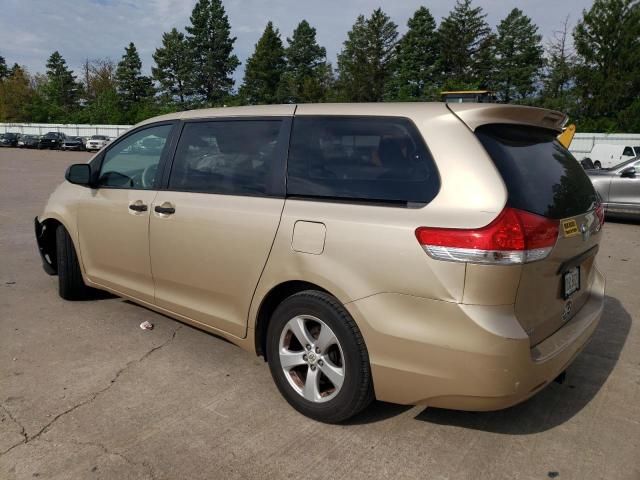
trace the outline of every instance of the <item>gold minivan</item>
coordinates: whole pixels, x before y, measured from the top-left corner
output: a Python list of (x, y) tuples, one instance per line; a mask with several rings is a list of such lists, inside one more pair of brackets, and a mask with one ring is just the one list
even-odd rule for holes
[(101, 150), (89, 163), (72, 165), (34, 225), (45, 271), (58, 275), (60, 296), (68, 300), (86, 298), (94, 288), (110, 292), (220, 336), (265, 358), (279, 391), (296, 410), (323, 422), (341, 422), (365, 408), (373, 400), (471, 410), (499, 410), (529, 398), (562, 373), (591, 338), (603, 310), (604, 280), (595, 263), (604, 217), (598, 197), (578, 162), (556, 139), (566, 119), (562, 113), (542, 109), (496, 104), (390, 103), (382, 104), (304, 104), (211, 109), (177, 113), (146, 120)]

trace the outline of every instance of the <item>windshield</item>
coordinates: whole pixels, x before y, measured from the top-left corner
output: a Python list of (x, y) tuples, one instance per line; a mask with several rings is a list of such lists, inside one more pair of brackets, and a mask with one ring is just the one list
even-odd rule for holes
[(108, 139), (104, 136), (99, 135), (95, 135), (90, 138), (93, 140), (105, 140)]
[(50, 139), (54, 139), (59, 137), (59, 134), (54, 132), (49, 132), (42, 138)]

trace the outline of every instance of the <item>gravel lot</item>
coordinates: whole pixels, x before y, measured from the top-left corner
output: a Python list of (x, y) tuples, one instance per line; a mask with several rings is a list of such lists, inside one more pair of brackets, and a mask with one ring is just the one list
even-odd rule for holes
[[(143, 479), (292, 478), (298, 479), (468, 478), (515, 479), (640, 479), (640, 224), (607, 222), (598, 262), (607, 276), (606, 313), (592, 343), (569, 369), (565, 384), (553, 384), (526, 403), (502, 412), (470, 413), (376, 403), (348, 425), (334, 426), (319, 424), (300, 416), (280, 397), (263, 361), (216, 337), (117, 298), (71, 303), (58, 298), (56, 280), (42, 271), (33, 233), (33, 218), (40, 213), (49, 194), (62, 179), (66, 166), (89, 158), (87, 153), (0, 149), (0, 433), (0, 479)], [(138, 325), (148, 319), (156, 328), (143, 332)]]

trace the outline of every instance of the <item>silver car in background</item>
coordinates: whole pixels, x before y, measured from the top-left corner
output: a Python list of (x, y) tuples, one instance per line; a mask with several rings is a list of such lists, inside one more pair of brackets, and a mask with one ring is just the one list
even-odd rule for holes
[(585, 170), (601, 198), (606, 212), (614, 216), (628, 216), (640, 218), (640, 156), (623, 162), (611, 168), (596, 170)]

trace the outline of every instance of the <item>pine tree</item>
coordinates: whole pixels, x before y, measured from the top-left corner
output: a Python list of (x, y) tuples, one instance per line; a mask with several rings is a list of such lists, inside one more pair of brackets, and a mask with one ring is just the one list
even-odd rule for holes
[(250, 104), (271, 104), (281, 102), (281, 82), (285, 67), (284, 49), (278, 29), (269, 21), (261, 37), (255, 47), (254, 53), (248, 59), (246, 65), (243, 84), (239, 93), (244, 102)]
[(154, 93), (151, 79), (141, 74), (142, 63), (136, 48), (132, 41), (125, 49), (125, 53), (117, 66), (115, 76), (117, 84), (117, 90), (122, 106), (129, 121), (133, 122), (137, 117), (137, 112), (143, 108), (142, 104), (149, 101)]
[(162, 47), (157, 48), (153, 56), (156, 66), (152, 68), (153, 77), (158, 81), (160, 86), (159, 90), (168, 100), (173, 101), (176, 97), (180, 104), (184, 104), (191, 93), (188, 87), (189, 81), (194, 72), (192, 61), (188, 45), (183, 34), (174, 28), (169, 32), (163, 34), (162, 43)]
[(1, 81), (9, 75), (9, 71), (6, 62), (5, 58), (2, 56), (0, 56), (0, 81)]
[(358, 102), (375, 102), (383, 100), (387, 84), (391, 76), (397, 38), (397, 25), (378, 7), (367, 20), (362, 14), (357, 19), (350, 32), (342, 50), (338, 57), (338, 86), (340, 98), (345, 101)]
[(316, 29), (310, 26), (306, 20), (302, 20), (295, 29), (291, 38), (287, 38), (288, 47), (285, 49), (286, 67), (283, 78), (284, 100), (291, 103), (307, 103), (320, 102), (325, 99), (331, 79), (331, 68), (326, 59), (326, 49), (318, 44), (316, 38)]
[(408, 21), (408, 31), (401, 39), (397, 46), (394, 76), (390, 83), (390, 90), (387, 98), (394, 100), (422, 100), (434, 98), (437, 82), (437, 64), (439, 56), (439, 47), (436, 29), (436, 22), (427, 7), (420, 7)]
[(194, 7), (190, 19), (192, 25), (185, 27), (188, 33), (187, 40), (193, 63), (193, 72), (188, 86), (207, 103), (211, 105), (219, 104), (225, 96), (230, 94), (234, 83), (232, 75), (240, 63), (233, 53), (233, 46), (236, 38), (230, 36), (230, 24), (221, 0), (198, 0)]
[(640, 129), (640, 119), (632, 113), (640, 111), (640, 101), (637, 96), (640, 86), (640, 6), (636, 0), (595, 0), (590, 10), (583, 13), (583, 17), (574, 30), (574, 42), (578, 59), (576, 70), (576, 86), (581, 102), (579, 116), (591, 119), (591, 124), (584, 125), (590, 128), (611, 131), (632, 131)]
[[(73, 72), (68, 68), (66, 62), (59, 52), (55, 51), (49, 58), (46, 65), (47, 83), (45, 89), (45, 94), (49, 107), (51, 121), (67, 121), (72, 112), (76, 109), (80, 91), (80, 87)], [(15, 67), (12, 71), (12, 75), (16, 76)]]
[(554, 32), (552, 40), (547, 44), (545, 55), (545, 66), (543, 78), (543, 86), (541, 98), (541, 105), (547, 108), (555, 109), (564, 112), (571, 112), (575, 107), (575, 98), (573, 86), (575, 82), (574, 76), (576, 59), (574, 51), (570, 48), (568, 22), (568, 15), (563, 22), (562, 29)]
[(470, 0), (458, 0), (452, 12), (441, 23), (438, 31), (438, 35), (441, 48), (441, 58), (440, 69), (443, 76), (443, 87), (451, 89), (470, 89), (484, 87), (487, 79), (487, 63), (492, 61), (491, 48), (493, 44), (491, 34), (491, 30), (485, 19), (486, 15), (480, 6), (473, 8)]
[(497, 36), (495, 45), (496, 57), (496, 89), (499, 97), (503, 102), (522, 101), (533, 93), (535, 89), (535, 85), (543, 65), (543, 49), (537, 27), (519, 8), (515, 8), (500, 23), (497, 28)]

